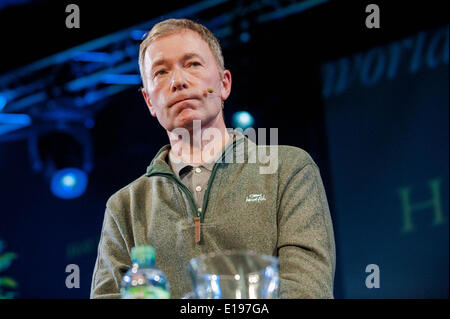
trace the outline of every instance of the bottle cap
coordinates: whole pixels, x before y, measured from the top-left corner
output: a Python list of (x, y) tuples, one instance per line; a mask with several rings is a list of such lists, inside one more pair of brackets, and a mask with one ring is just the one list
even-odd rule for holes
[(154, 265), (155, 259), (155, 248), (149, 245), (139, 245), (141, 246), (136, 246), (132, 248), (131, 253), (132, 264), (136, 263), (140, 266), (150, 266)]

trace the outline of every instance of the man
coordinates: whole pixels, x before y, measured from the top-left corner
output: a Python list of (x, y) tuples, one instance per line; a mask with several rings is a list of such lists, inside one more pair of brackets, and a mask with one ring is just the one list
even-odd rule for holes
[[(93, 278), (91, 298), (118, 298), (122, 276), (131, 265), (130, 252), (133, 246), (147, 244), (156, 248), (156, 266), (167, 274), (173, 298), (180, 298), (192, 289), (186, 267), (190, 259), (209, 252), (239, 249), (247, 249), (263, 254), (279, 256), (280, 285), (279, 296), (283, 298), (333, 298), (333, 286), (335, 263), (335, 248), (333, 230), (327, 201), (318, 167), (305, 151), (292, 146), (257, 146), (240, 132), (229, 134), (224, 122), (222, 108), (231, 91), (231, 72), (225, 69), (219, 43), (212, 33), (203, 26), (186, 19), (170, 19), (155, 25), (140, 46), (139, 64), (144, 88), (142, 92), (150, 112), (168, 133), (170, 144), (163, 147), (155, 156), (145, 174), (116, 193), (108, 200)], [(267, 162), (252, 160), (267, 151), (276, 151), (276, 168), (268, 171)]]

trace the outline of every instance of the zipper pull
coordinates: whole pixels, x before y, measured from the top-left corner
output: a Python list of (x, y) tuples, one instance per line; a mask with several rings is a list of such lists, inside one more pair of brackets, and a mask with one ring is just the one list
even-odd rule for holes
[(200, 242), (201, 235), (200, 232), (201, 231), (200, 224), (200, 217), (196, 217), (194, 218), (195, 226), (195, 240), (197, 244)]

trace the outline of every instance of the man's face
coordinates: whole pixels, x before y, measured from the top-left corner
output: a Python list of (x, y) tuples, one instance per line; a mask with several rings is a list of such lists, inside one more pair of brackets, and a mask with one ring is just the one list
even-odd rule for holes
[[(152, 42), (146, 51), (144, 59), (145, 77), (147, 91), (143, 90), (144, 97), (152, 115), (157, 117), (160, 124), (168, 131), (181, 127), (192, 129), (192, 120), (201, 120), (201, 127), (214, 126), (217, 121), (223, 121), (221, 114), (221, 103), (229, 96), (231, 89), (231, 73), (225, 69), (223, 77), (220, 76), (215, 59), (207, 43), (195, 32), (191, 30), (183, 30), (182, 32), (162, 37)], [(212, 88), (214, 93), (206, 93), (208, 88)]]

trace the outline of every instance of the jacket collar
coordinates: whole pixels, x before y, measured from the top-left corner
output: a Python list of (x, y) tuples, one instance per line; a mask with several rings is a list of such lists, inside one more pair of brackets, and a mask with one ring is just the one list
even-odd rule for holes
[[(166, 159), (170, 150), (170, 144), (166, 144), (161, 148), (153, 159), (148, 167), (145, 175), (149, 176), (156, 172), (161, 173), (174, 174), (169, 165), (166, 161)], [(238, 158), (243, 156), (246, 151), (246, 147), (236, 147), (241, 143), (252, 143), (249, 139), (238, 130), (234, 130), (233, 133), (235, 136), (235, 140), (227, 145), (218, 160), (232, 156), (231, 153), (236, 152), (235, 156)]]

